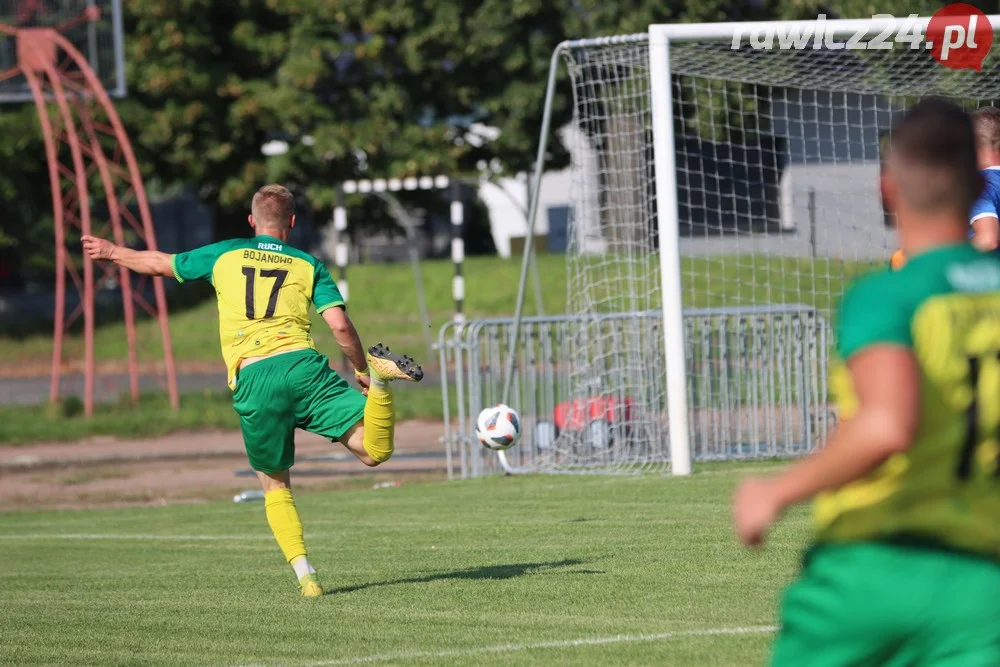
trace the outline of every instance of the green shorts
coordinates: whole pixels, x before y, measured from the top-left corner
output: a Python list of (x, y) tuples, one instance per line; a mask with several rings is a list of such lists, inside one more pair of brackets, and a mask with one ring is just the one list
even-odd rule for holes
[(297, 350), (261, 360), (239, 371), (234, 396), (234, 408), (239, 416), (245, 445), (251, 467), (260, 472), (275, 473), (290, 469), (294, 463), (294, 429), (298, 428), (336, 440), (363, 418), (366, 398), (330, 368), (327, 357), (313, 350)]
[(873, 666), (997, 667), (1000, 663), (1000, 562), (933, 548), (872, 543), (818, 546), (807, 558), (802, 575), (785, 593), (781, 613), (781, 630), (774, 647), (772, 665), (793, 667)]

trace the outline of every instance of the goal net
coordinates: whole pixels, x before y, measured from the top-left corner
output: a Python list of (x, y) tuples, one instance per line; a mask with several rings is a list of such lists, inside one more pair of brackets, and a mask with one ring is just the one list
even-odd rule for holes
[(929, 51), (890, 41), (890, 50), (853, 51), (811, 47), (803, 50), (732, 48), (732, 39), (670, 41), (669, 63), (676, 191), (665, 194), (656, 190), (648, 35), (575, 42), (561, 48), (572, 91), (573, 121), (562, 135), (572, 154), (571, 218), (568, 254), (568, 399), (556, 416), (557, 442), (541, 469), (627, 470), (669, 465), (671, 426), (665, 369), (658, 203), (671, 218), (676, 197), (676, 225), (666, 225), (679, 240), (683, 321), (667, 326), (682, 327), (687, 400), (685, 410), (692, 458), (703, 460), (800, 455), (817, 446), (833, 418), (825, 385), (836, 304), (850, 279), (888, 263), (896, 242), (878, 190), (880, 148), (896, 112), (928, 93), (948, 95), (971, 108), (1000, 102), (998, 67), (988, 58), (983, 72), (949, 70), (933, 60)]

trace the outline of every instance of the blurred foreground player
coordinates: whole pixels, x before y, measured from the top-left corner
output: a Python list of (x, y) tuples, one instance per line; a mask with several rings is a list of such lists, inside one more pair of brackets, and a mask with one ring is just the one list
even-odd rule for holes
[(781, 608), (781, 630), (774, 647), (773, 664), (790, 666), (927, 665), (981, 667), (1000, 665), (1000, 316), (1000, 257), (979, 252), (967, 240), (969, 209), (981, 191), (971, 118), (957, 106), (941, 100), (927, 100), (913, 107), (893, 129), (885, 183), (887, 203), (895, 213), (902, 247), (910, 259), (899, 272), (883, 271), (862, 279), (845, 294), (839, 320), (838, 355), (844, 362), (831, 372), (842, 418), (823, 449), (773, 479), (744, 481), (734, 496), (734, 522), (740, 538), (747, 545), (761, 545), (767, 531), (788, 507), (814, 497), (817, 533), (798, 580), (787, 589)]
[[(175, 255), (151, 251), (134, 251), (91, 236), (82, 237), (85, 251), (94, 260), (109, 260), (140, 274), (176, 277), (177, 281), (210, 280), (217, 292), (222, 350), (249, 460), (265, 493), (265, 514), (276, 540), (297, 575), (303, 597), (319, 597), (324, 593), (306, 556), (302, 524), (291, 492), (290, 469), (294, 463), (294, 431), (297, 427), (340, 442), (367, 466), (376, 466), (390, 458), (394, 449), (394, 408), (389, 382), (398, 379), (419, 381), (424, 373), (409, 357), (397, 356), (379, 343), (365, 353), (356, 330), (345, 312), (345, 302), (325, 266), (313, 257), (285, 243), (295, 223), (293, 194), (281, 185), (267, 185), (254, 194), (249, 222), (256, 234), (254, 238), (225, 241)], [(364, 394), (353, 388), (330, 368), (327, 357), (318, 353), (310, 333), (310, 305), (320, 313), (353, 366)]]
[[(970, 227), (969, 235), (974, 246), (983, 251), (996, 251), (1000, 245), (1000, 108), (992, 107), (984, 107), (975, 111), (972, 115), (977, 143), (977, 161), (983, 181), (983, 189), (972, 205), (969, 213)], [(905, 264), (906, 258), (904, 251), (900, 249), (893, 254), (890, 263), (892, 269), (897, 270)]]

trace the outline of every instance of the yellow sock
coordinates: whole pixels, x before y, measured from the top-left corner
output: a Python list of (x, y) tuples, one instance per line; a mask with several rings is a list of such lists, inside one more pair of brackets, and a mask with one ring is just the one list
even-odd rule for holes
[(290, 489), (277, 489), (265, 493), (265, 511), (267, 519), (275, 538), (287, 561), (292, 565), (292, 561), (306, 556), (306, 550), (303, 537), (303, 527)]
[(370, 457), (375, 461), (380, 463), (389, 459), (392, 455), (394, 448), (394, 427), (395, 415), (393, 405), (393, 395), (387, 383), (383, 381), (376, 383), (374, 379), (369, 390), (364, 412), (364, 425), (363, 446)]

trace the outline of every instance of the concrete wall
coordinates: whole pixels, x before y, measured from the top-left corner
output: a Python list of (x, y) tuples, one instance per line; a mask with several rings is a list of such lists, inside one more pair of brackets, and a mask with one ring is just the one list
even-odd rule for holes
[[(781, 185), (781, 227), (785, 230), (780, 233), (704, 238), (681, 238), (681, 253), (695, 255), (745, 253), (762, 253), (785, 256), (830, 258), (849, 260), (886, 260), (896, 246), (894, 231), (886, 227), (878, 191), (878, 163), (835, 165), (790, 165), (783, 173)], [(815, 192), (815, 215), (811, 218), (809, 208), (809, 192)]]
[[(592, 231), (587, 235), (594, 238), (593, 249), (603, 248), (597, 229), (598, 210), (597, 157), (587, 137), (577, 128), (568, 126), (561, 129), (553, 140), (561, 141), (570, 149), (571, 165), (567, 169), (544, 172), (542, 180), (535, 234), (549, 234), (549, 209), (571, 207), (573, 200), (584, 201), (585, 205), (571, 215), (571, 223)], [(525, 237), (527, 230), (526, 214), (529, 204), (528, 192), (529, 180), (533, 178), (533, 172), (501, 180), (497, 183), (485, 182), (479, 187), (479, 196), (488, 208), (492, 233), (498, 253), (501, 257), (510, 257), (510, 237)]]

